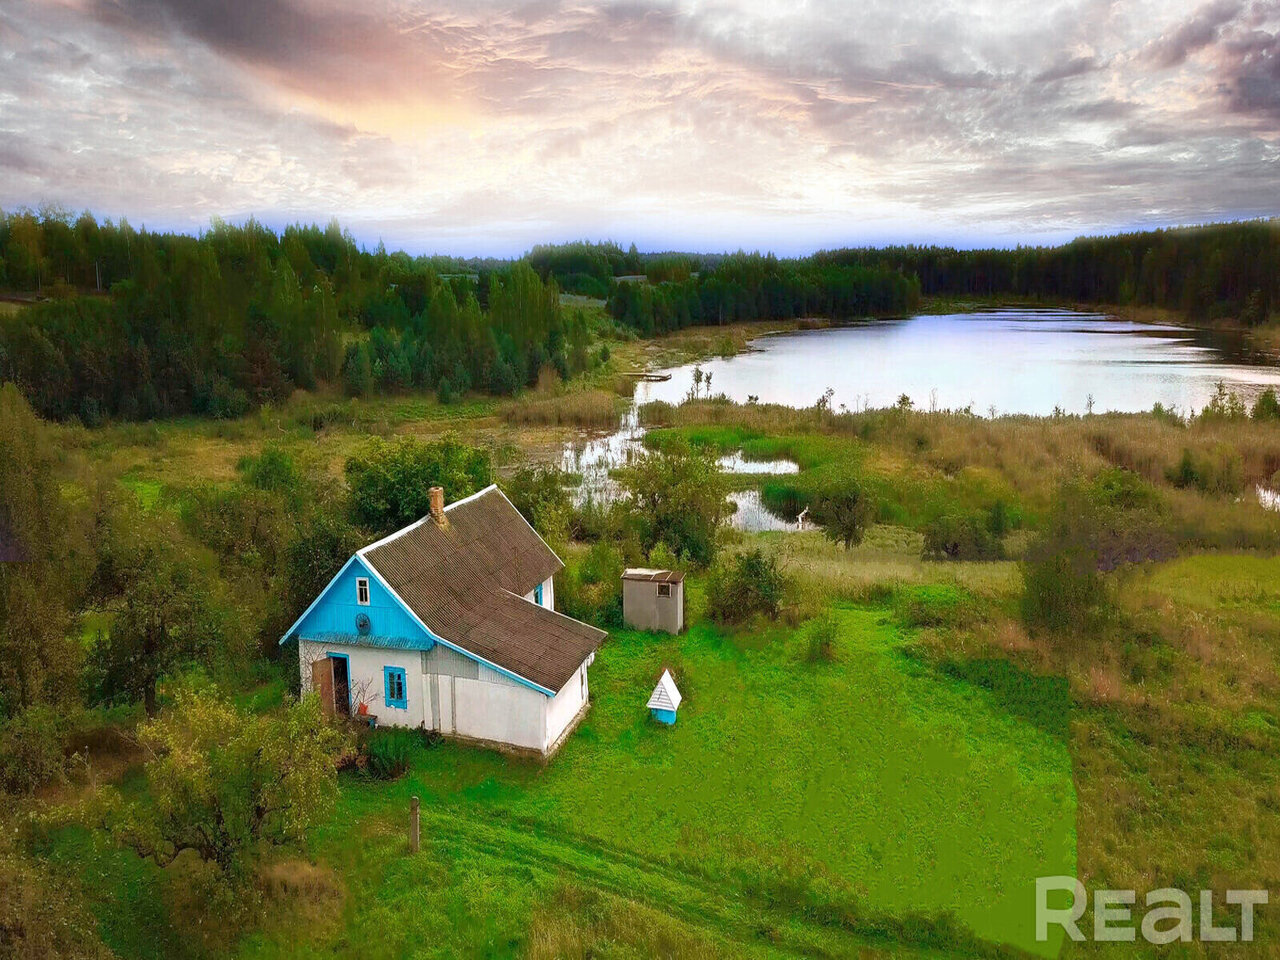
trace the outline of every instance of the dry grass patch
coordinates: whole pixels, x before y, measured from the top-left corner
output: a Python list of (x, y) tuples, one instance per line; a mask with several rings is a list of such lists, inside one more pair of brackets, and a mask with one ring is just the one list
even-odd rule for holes
[(550, 396), (533, 395), (513, 401), (502, 410), (501, 416), (508, 424), (550, 426), (564, 426), (605, 430), (616, 428), (627, 403), (615, 393), (602, 389), (581, 389)]

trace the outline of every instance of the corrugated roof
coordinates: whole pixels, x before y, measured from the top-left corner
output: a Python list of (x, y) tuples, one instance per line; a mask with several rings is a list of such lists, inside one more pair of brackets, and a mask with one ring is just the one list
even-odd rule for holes
[(643, 568), (629, 568), (624, 571), (623, 579), (640, 581), (657, 582), (682, 582), (684, 578), (684, 572)]
[(359, 552), (431, 632), (477, 656), (553, 692), (560, 690), (607, 634), (602, 631), (523, 599), (538, 585), (564, 567), (561, 561), (495, 485), (445, 508), (447, 523), (443, 528), (428, 517)]

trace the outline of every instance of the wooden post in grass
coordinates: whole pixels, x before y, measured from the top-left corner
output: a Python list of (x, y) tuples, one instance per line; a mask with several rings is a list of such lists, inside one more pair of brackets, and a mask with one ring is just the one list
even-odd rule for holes
[(410, 847), (412, 853), (418, 853), (420, 848), (420, 800), (418, 796), (411, 796)]

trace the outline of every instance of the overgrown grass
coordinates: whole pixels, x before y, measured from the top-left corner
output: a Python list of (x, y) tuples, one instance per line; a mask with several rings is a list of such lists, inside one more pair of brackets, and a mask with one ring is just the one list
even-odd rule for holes
[[(1065, 477), (1117, 467), (1129, 470), (1160, 491), (1170, 508), (1170, 528), (1181, 543), (1199, 548), (1272, 549), (1280, 542), (1280, 513), (1264, 510), (1248, 492), (1280, 470), (1280, 432), (1271, 424), (1244, 419), (1194, 422), (1188, 425), (1149, 414), (1043, 418), (1003, 417), (992, 420), (969, 415), (891, 410), (845, 413), (713, 400), (642, 408), (642, 419), (653, 427), (646, 442), (663, 445), (677, 436), (727, 453), (740, 448), (748, 458), (786, 457), (801, 465), (800, 474), (763, 478), (760, 487), (763, 501), (778, 513), (795, 515), (823, 486), (856, 474), (876, 497), (879, 521), (921, 529), (929, 518), (947, 510), (975, 511), (988, 508), (998, 500), (1015, 509), (1034, 528)], [(1196, 463), (1229, 464), (1232, 488), (1177, 483), (1185, 449)]]
[(616, 428), (627, 402), (616, 393), (601, 389), (584, 389), (549, 395), (532, 395), (512, 401), (501, 411), (505, 422), (522, 425), (566, 426), (607, 430)]
[[(783, 630), (732, 636), (697, 627), (685, 638), (657, 641), (649, 634), (614, 635), (592, 672), (593, 704), (588, 720), (551, 765), (542, 769), (450, 744), (417, 756), (411, 774), (394, 787), (349, 783), (340, 813), (317, 839), (316, 853), (360, 889), (344, 938), (382, 925), (401, 943), (432, 942), (468, 953), (478, 926), (495, 947), (527, 943), (519, 905), (541, 896), (564, 869), (577, 881), (711, 931), (710, 938), (742, 942), (741, 916), (730, 903), (745, 896), (758, 923), (777, 924), (782, 937), (854, 936), (873, 943), (888, 930), (915, 923), (924, 942), (964, 950), (966, 927), (981, 937), (1037, 949), (1026, 897), (1038, 873), (1074, 870), (1073, 796), (1065, 743), (972, 696), (968, 683), (924, 670), (898, 651), (902, 636), (877, 610), (840, 610), (833, 662), (815, 669), (806, 663), (804, 634)], [(675, 728), (659, 730), (643, 708), (652, 680), (664, 665), (674, 666), (686, 696)], [(403, 858), (403, 813), (408, 793), (423, 795), (432, 865)], [(831, 921), (805, 933), (805, 917), (826, 916)]]
[[(689, 957), (845, 955), (866, 949), (957, 956), (998, 954), (1000, 941), (1052, 955), (1058, 944), (1036, 945), (1028, 898), (1036, 875), (1075, 871), (1074, 794), (1065, 742), (975, 690), (970, 678), (945, 675), (903, 653), (904, 636), (887, 607), (836, 609), (831, 658), (810, 662), (806, 631), (777, 628), (726, 634), (700, 626), (680, 638), (628, 633), (613, 635), (592, 668), (592, 712), (547, 767), (453, 744), (412, 751), (410, 773), (394, 783), (347, 777), (338, 811), (314, 835), (310, 849), (325, 882), (270, 904), (271, 917), (239, 946), (247, 957), (457, 955), (586, 956), (594, 943), (608, 955)], [(109, 944), (123, 957), (190, 955), (155, 902), (165, 882), (155, 870), (73, 828), (56, 835), (45, 853), (63, 865), (81, 866)], [(644, 708), (648, 693), (663, 665), (674, 668), (685, 696), (675, 728), (658, 728)], [(423, 853), (410, 857), (405, 846), (409, 796), (423, 800)]]

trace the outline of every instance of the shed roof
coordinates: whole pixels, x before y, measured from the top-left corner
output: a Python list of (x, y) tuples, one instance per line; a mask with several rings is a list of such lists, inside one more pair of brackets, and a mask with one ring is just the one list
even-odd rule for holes
[(358, 553), (432, 633), (485, 660), (553, 692), (559, 691), (606, 636), (605, 632), (525, 600), (525, 596), (564, 565), (495, 484), (445, 508), (447, 524), (441, 527), (428, 516)]
[(627, 568), (623, 574), (623, 579), (628, 580), (656, 582), (682, 582), (684, 578), (684, 572), (647, 568)]
[(652, 709), (676, 711), (681, 701), (682, 697), (669, 671), (664, 669), (663, 673), (658, 682), (647, 704), (647, 708)]

